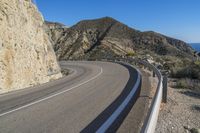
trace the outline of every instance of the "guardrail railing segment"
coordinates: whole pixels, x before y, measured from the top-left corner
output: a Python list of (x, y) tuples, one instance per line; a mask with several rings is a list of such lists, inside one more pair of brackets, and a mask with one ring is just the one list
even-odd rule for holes
[(140, 59), (126, 58), (117, 58), (113, 59), (105, 59), (103, 60), (113, 61), (117, 61), (134, 62), (136, 64), (140, 64), (146, 67), (147, 67), (154, 72), (154, 73), (158, 78), (158, 84), (156, 90), (156, 92), (151, 103), (149, 111), (145, 120), (143, 126), (141, 130), (141, 133), (154, 133), (155, 131), (156, 126), (159, 113), (160, 107), (161, 101), (162, 103), (163, 91), (163, 77), (160, 71), (153, 65), (146, 61)]
[(151, 105), (145, 121), (142, 128), (141, 133), (154, 133), (155, 131), (156, 126), (159, 113), (160, 107), (161, 102), (162, 102), (163, 86), (163, 78), (161, 73), (156, 67), (149, 63), (145, 61), (140, 61), (140, 63), (141, 63), (152, 69), (155, 74), (157, 75), (158, 79), (158, 83), (155, 95), (151, 103)]

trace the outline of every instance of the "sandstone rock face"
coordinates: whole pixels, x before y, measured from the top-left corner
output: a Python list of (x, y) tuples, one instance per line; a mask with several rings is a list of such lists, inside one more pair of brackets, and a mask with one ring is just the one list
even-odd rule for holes
[(48, 37), (43, 28), (44, 19), (38, 11), (35, 5), (29, 0), (1, 0), (0, 3), (0, 88), (4, 90), (10, 90), (23, 88), (50, 81), (52, 79), (56, 79), (62, 76), (60, 72), (59, 66), (56, 60), (56, 57)]

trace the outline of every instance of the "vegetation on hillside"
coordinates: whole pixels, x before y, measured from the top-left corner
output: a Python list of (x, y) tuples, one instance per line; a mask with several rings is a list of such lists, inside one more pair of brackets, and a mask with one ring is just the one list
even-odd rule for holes
[(178, 57), (178, 58), (174, 56), (156, 56), (156, 62), (163, 64), (163, 69), (169, 71), (169, 77), (177, 79), (176, 85), (174, 85), (174, 87), (179, 88), (184, 88), (191, 89), (200, 90), (200, 61), (196, 60), (194, 60), (187, 58), (182, 58)]

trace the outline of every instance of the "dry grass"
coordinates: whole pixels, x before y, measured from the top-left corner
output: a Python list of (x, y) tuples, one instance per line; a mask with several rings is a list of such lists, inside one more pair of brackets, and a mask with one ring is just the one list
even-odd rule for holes
[(185, 89), (189, 89), (196, 90), (200, 91), (200, 81), (198, 80), (194, 80), (187, 78), (183, 78), (185, 79), (177, 79), (176, 83), (173, 85), (171, 86), (175, 88)]

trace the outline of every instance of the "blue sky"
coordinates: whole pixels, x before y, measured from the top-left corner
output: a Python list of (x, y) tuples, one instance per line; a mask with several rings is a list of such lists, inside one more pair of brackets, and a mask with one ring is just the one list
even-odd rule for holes
[(200, 0), (47, 0), (36, 0), (36, 4), (46, 20), (57, 22), (60, 22), (68, 26), (71, 26), (75, 24), (79, 21), (85, 19), (91, 19), (103, 17), (108, 16), (112, 17), (126, 24), (131, 27), (139, 30), (144, 31), (152, 30), (169, 36), (183, 40), (187, 42), (200, 42)]

